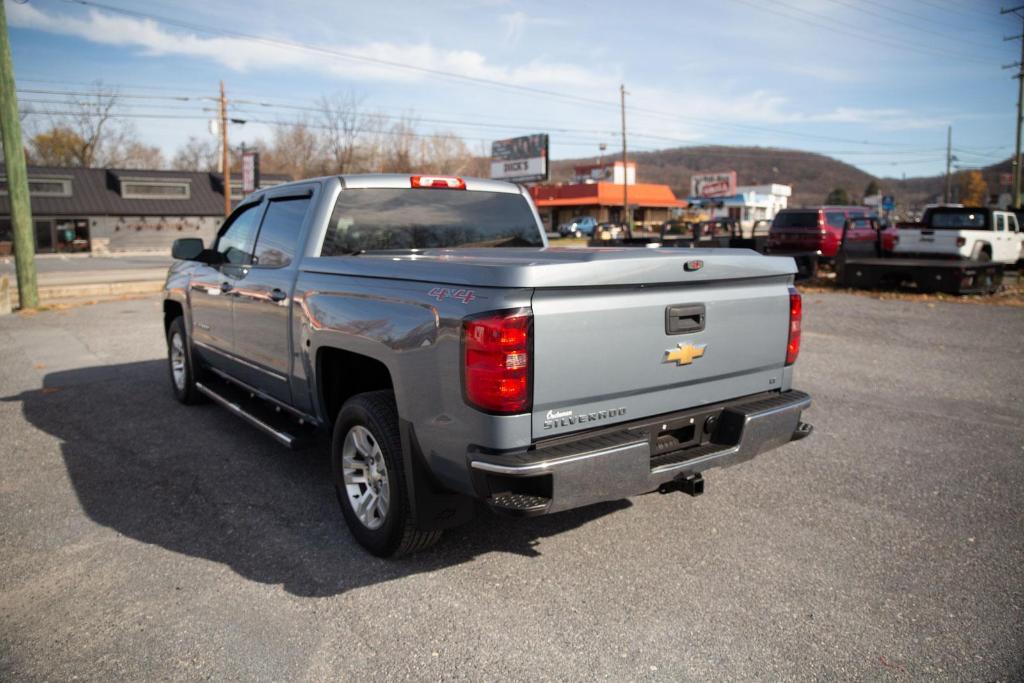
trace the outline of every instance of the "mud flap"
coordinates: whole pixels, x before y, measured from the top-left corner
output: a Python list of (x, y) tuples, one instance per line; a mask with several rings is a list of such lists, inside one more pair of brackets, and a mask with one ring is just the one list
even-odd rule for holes
[(404, 420), (400, 420), (400, 433), (407, 491), (411, 506), (411, 513), (414, 525), (424, 531), (444, 530), (462, 525), (470, 521), (475, 513), (475, 501), (470, 497), (449, 491), (438, 483), (427, 465), (421, 450), (412, 424)]

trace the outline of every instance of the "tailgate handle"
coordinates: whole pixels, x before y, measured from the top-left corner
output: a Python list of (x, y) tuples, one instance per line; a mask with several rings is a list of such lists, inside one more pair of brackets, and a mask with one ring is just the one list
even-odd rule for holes
[(672, 335), (699, 332), (705, 329), (705, 304), (685, 304), (666, 307), (666, 334)]

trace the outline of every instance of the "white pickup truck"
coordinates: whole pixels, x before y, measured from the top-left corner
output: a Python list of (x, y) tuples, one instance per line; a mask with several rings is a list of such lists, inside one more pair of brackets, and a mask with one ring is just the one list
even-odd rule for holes
[(917, 227), (900, 228), (893, 248), (894, 254), (932, 258), (945, 256), (957, 258), (1013, 264), (1022, 257), (1022, 234), (1015, 214), (1011, 212), (979, 207), (940, 206), (927, 209)]

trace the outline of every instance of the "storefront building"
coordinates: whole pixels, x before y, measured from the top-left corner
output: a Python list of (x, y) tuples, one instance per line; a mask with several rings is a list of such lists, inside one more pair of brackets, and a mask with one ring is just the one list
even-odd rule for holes
[[(222, 177), (218, 174), (198, 172), (46, 167), (28, 167), (29, 188), (37, 253), (62, 253), (167, 252), (177, 237), (199, 237), (210, 243), (223, 220), (224, 205)], [(13, 246), (6, 178), (0, 165), (0, 256), (11, 254)], [(288, 180), (280, 175), (262, 178), (261, 186), (267, 186)]]
[(737, 186), (735, 195), (711, 198), (690, 197), (691, 205), (705, 208), (713, 219), (731, 219), (737, 222), (745, 232), (751, 230), (758, 221), (771, 221), (779, 211), (786, 208), (792, 193), (792, 186), (779, 184), (768, 184), (753, 186)]
[[(573, 183), (552, 185), (537, 185), (530, 187), (530, 193), (536, 204), (546, 230), (550, 232), (557, 231), (558, 226), (579, 217), (591, 216), (601, 223), (621, 224), (625, 222), (623, 208), (624, 193), (623, 180), (628, 180), (628, 201), (636, 229), (656, 229), (688, 205), (686, 201), (678, 199), (668, 185), (635, 183), (635, 166), (632, 162), (624, 172), (621, 161), (603, 165), (599, 164), (577, 167)], [(608, 181), (594, 179), (608, 177)]]

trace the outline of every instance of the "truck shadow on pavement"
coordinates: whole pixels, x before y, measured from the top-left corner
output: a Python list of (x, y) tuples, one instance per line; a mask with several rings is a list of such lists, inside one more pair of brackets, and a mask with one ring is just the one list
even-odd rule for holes
[(493, 551), (540, 557), (535, 547), (540, 539), (562, 533), (631, 505), (620, 501), (528, 520), (510, 520), (483, 512), (468, 526), (449, 532), (435, 548), (397, 561), (386, 561), (370, 556), (357, 545), (345, 528), (329, 476), (325, 447), (289, 452), (221, 408), (211, 405), (188, 407), (178, 404), (170, 394), (165, 360), (50, 372), (41, 388), (1, 400), (22, 402), (25, 417), (34, 426), (59, 439), (69, 478), (85, 513), (97, 523), (133, 539), (187, 555), (226, 564), (243, 577), (266, 584), (280, 584), (291, 594), (309, 597), (331, 596), (356, 588), (463, 563)]

